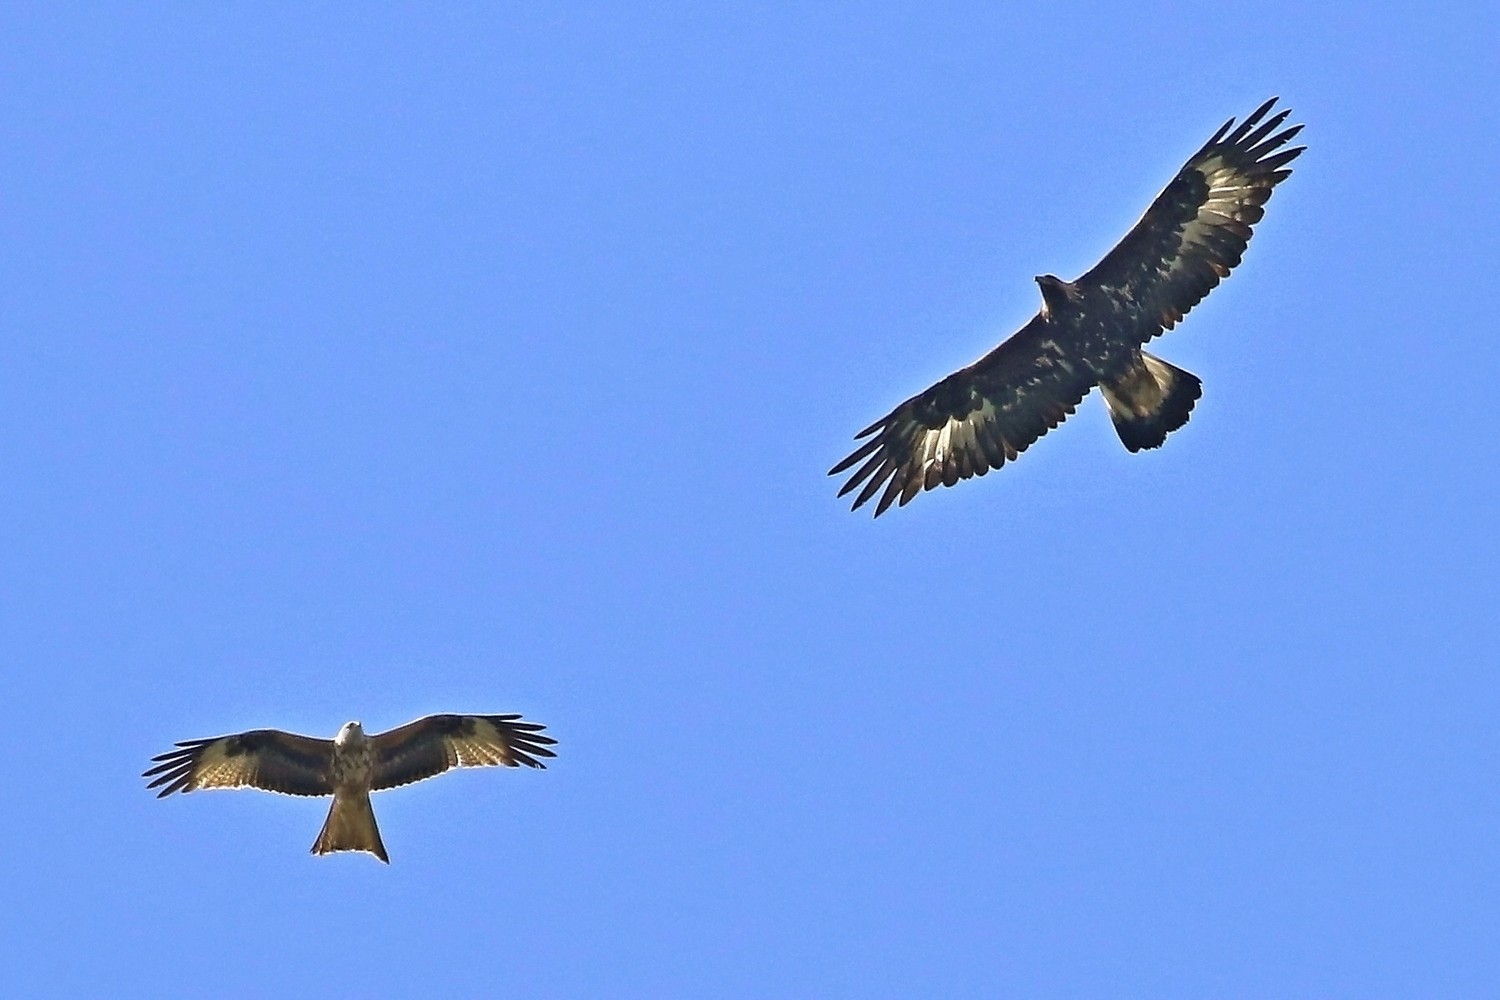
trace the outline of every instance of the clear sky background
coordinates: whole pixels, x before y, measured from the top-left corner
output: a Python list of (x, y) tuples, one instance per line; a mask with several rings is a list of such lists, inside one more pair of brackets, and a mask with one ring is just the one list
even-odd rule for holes
[[(1500, 16), (1492, 2), (1434, 8), (1287, 4), (773, 5), (707, 11), (702, 4), (5, 6), (0, 23), (0, 677), (3, 819), (0, 823), (0, 994), (115, 997), (1476, 996), (1500, 986), (1500, 702), (1496, 568)], [(1033, 274), (1078, 275), (1109, 249), (1209, 133), (1279, 93), (1308, 145), (1234, 275), (1158, 347), (1206, 383), (1192, 421), (1156, 453), (1126, 454), (1096, 396), (1011, 467), (881, 517), (849, 512), (826, 473), (864, 425), (1017, 329), (1040, 304)], [(524, 712), (560, 740), (548, 771), (467, 771), (375, 797), (391, 867), (363, 855), (309, 856), (327, 801), (227, 791), (155, 800), (138, 774), (174, 741), (270, 726), (328, 737), (354, 717), (376, 731), (442, 712)]]

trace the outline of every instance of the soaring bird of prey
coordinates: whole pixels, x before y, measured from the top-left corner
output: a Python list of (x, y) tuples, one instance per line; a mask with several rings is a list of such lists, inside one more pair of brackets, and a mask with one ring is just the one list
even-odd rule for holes
[(884, 487), (874, 511), (877, 517), (896, 500), (903, 506), (919, 493), (999, 468), (1065, 419), (1094, 386), (1099, 386), (1119, 437), (1130, 452), (1160, 446), (1168, 434), (1186, 423), (1202, 388), (1198, 377), (1142, 350), (1142, 345), (1173, 326), (1239, 263), (1274, 187), (1292, 173), (1286, 167), (1305, 147), (1282, 149), (1303, 127), (1299, 125), (1277, 131), (1291, 111), (1284, 109), (1266, 118), (1277, 99), (1272, 97), (1236, 126), (1232, 117), (1186, 163), (1121, 242), (1090, 270), (1071, 283), (1049, 274), (1036, 277), (1044, 304), (1032, 320), (988, 354), (906, 401), (855, 437), (868, 439), (829, 472), (835, 476), (857, 466), (839, 492), (840, 497), (862, 485), (852, 507), (859, 508)]
[(296, 796), (333, 796), (332, 806), (311, 852), (364, 851), (390, 863), (375, 820), (369, 793), (433, 777), (451, 768), (499, 765), (545, 768), (540, 758), (554, 758), (554, 739), (540, 734), (545, 726), (521, 721), (518, 714), (480, 716), (443, 714), (425, 717), (390, 731), (367, 737), (359, 721), (347, 722), (332, 741), (269, 729), (176, 743), (177, 748), (152, 758), (155, 766), (144, 772), (149, 788), (163, 786), (157, 797), (200, 789), (251, 787)]

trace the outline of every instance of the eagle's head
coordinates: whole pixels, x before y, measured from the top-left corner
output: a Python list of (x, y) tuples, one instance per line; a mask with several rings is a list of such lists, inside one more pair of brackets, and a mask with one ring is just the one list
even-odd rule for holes
[(1048, 317), (1057, 309), (1079, 299), (1081, 294), (1075, 283), (1062, 280), (1053, 275), (1045, 274), (1034, 278), (1040, 289), (1043, 299), (1042, 315)]
[(335, 738), (335, 745), (344, 746), (352, 742), (358, 742), (363, 740), (365, 736), (361, 723), (357, 721), (350, 721), (343, 726)]

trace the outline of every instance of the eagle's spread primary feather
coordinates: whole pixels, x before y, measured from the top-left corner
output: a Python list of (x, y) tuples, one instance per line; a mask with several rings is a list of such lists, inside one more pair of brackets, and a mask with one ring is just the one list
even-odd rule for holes
[(1159, 446), (1170, 432), (1185, 424), (1202, 389), (1199, 378), (1141, 350), (1143, 345), (1181, 320), (1240, 260), (1274, 187), (1292, 173), (1286, 166), (1306, 147), (1283, 148), (1302, 128), (1301, 124), (1277, 131), (1291, 112), (1285, 109), (1266, 117), (1277, 99), (1271, 98), (1236, 126), (1231, 118), (1186, 163), (1121, 242), (1094, 267), (1071, 283), (1046, 274), (1037, 278), (1044, 301), (1038, 315), (988, 354), (896, 407), (892, 412), (855, 436), (865, 441), (829, 472), (833, 476), (854, 469), (838, 495), (858, 489), (854, 509), (878, 495), (876, 517), (894, 502), (904, 505), (920, 492), (981, 475), (1015, 457), (1064, 420), (1095, 385), (1100, 386), (1119, 436), (1130, 452)]

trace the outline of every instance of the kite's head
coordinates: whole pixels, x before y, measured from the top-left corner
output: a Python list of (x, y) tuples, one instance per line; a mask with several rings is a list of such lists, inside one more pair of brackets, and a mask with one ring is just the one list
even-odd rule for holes
[(341, 746), (362, 740), (365, 734), (359, 721), (350, 721), (343, 726), (335, 738), (335, 743)]

